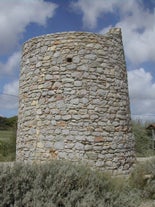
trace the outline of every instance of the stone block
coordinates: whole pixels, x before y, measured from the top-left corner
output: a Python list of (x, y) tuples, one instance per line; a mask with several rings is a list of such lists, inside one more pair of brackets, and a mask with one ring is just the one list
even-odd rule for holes
[(36, 66), (37, 68), (42, 66), (42, 62), (37, 62)]
[(67, 114), (69, 115), (65, 115), (62, 117), (63, 118), (61, 119), (66, 121), (71, 119), (71, 115)]
[(78, 142), (75, 144), (75, 149), (79, 150), (83, 150), (84, 149), (84, 145)]
[(85, 153), (88, 158), (88, 159), (93, 160), (97, 160), (98, 155), (96, 154), (98, 153), (92, 152), (87, 152)]
[(56, 150), (60, 150), (64, 149), (64, 142), (62, 141), (58, 141), (60, 142), (55, 142), (54, 147)]
[(80, 87), (81, 85), (82, 87), (82, 81), (74, 81), (74, 86)]
[(67, 126), (67, 122), (65, 121), (58, 121), (60, 122), (56, 122), (56, 125), (60, 127), (66, 127)]
[(104, 142), (105, 141), (103, 137), (99, 136), (98, 136), (96, 137), (95, 137), (94, 141), (95, 143), (100, 142)]

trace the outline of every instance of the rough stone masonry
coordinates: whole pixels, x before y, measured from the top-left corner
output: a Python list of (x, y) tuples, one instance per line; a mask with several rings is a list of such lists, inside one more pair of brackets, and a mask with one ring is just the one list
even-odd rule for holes
[(131, 128), (131, 122), (128, 93), (127, 76), (122, 39), (120, 28), (114, 28), (104, 35), (82, 32), (68, 32), (45, 35), (28, 40), (23, 47), (20, 79), (18, 127), (17, 136), (17, 147), (16, 151), (17, 161), (23, 161), (40, 162), (55, 159), (65, 159), (77, 162), (81, 161), (93, 167), (105, 171), (109, 171), (115, 174), (125, 174), (129, 172), (135, 160), (134, 144), (134, 140)]

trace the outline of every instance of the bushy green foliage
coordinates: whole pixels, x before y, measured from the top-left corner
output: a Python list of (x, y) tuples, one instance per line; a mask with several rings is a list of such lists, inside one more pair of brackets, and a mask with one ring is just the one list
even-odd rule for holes
[(16, 128), (17, 124), (17, 116), (9, 117), (11, 118), (1, 117), (0, 115), (0, 130), (9, 130), (13, 128)]
[(139, 195), (134, 191), (130, 189), (129, 185), (118, 185), (117, 182), (114, 182), (114, 178), (111, 178), (100, 172), (94, 171), (88, 168), (81, 165), (77, 165), (66, 162), (58, 161), (52, 161), (51, 163), (38, 165), (16, 164), (12, 167), (4, 167), (0, 169), (0, 207), (9, 207), (13, 206), (20, 207), (65, 207), (129, 207), (137, 207), (139, 204)]
[(4, 117), (0, 117), (0, 161), (11, 161), (15, 160), (16, 146), (16, 138), (17, 120), (17, 116), (13, 116), (15, 117), (6, 118)]
[(0, 161), (11, 161), (15, 160), (16, 146), (16, 131), (15, 129), (11, 131), (10, 130), (9, 137), (4, 139), (0, 139)]
[(137, 121), (133, 121), (132, 124), (133, 131), (135, 139), (135, 148), (137, 156), (148, 156), (153, 154), (154, 153), (152, 149), (150, 148), (151, 134), (149, 134), (149, 132), (146, 128), (146, 124), (141, 123), (143, 122)]
[(136, 167), (133, 172), (130, 179), (131, 185), (136, 188), (140, 190), (142, 194), (142, 197), (148, 199), (155, 199), (155, 158), (153, 159), (152, 157), (152, 159), (148, 161), (142, 162), (136, 165)]

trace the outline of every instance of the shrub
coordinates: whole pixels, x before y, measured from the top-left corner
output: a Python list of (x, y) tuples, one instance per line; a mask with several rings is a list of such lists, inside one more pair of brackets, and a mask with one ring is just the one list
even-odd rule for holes
[(142, 196), (143, 198), (150, 199), (155, 199), (155, 159), (151, 159), (150, 161), (144, 162), (137, 164), (137, 165), (132, 174), (130, 178), (131, 185), (136, 188), (140, 190), (141, 190)]
[(0, 116), (0, 130), (8, 130), (16, 128), (17, 124), (17, 118), (18, 120), (17, 116), (14, 116), (9, 118), (3, 117)]
[(42, 207), (40, 206), (49, 207), (125, 207), (137, 207), (139, 203), (139, 197), (136, 191), (132, 191), (128, 185), (117, 185), (113, 179), (100, 172), (94, 171), (86, 167), (79, 165), (72, 164), (67, 162), (53, 161), (54, 162), (38, 165), (16, 164), (12, 167), (7, 166), (0, 169), (0, 206), (5, 207), (17, 206), (24, 207)]
[(16, 131), (14, 130), (12, 130), (12, 132), (9, 138), (9, 139), (0, 140), (0, 161), (11, 161), (15, 160), (16, 148)]
[(9, 147), (7, 142), (5, 141), (0, 140), (0, 151), (2, 156), (6, 156), (8, 153), (8, 149)]
[(133, 131), (135, 139), (135, 148), (137, 156), (148, 156), (153, 154), (153, 150), (150, 148), (150, 144), (151, 136), (146, 129), (145, 125), (142, 123), (137, 121), (133, 121), (132, 124)]

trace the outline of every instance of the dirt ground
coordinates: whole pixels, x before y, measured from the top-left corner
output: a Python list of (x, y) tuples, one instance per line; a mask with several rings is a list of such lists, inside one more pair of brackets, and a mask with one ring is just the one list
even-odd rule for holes
[(155, 207), (155, 201), (148, 201), (146, 202), (141, 204), (140, 207)]
[(151, 161), (149, 160), (155, 159), (155, 156), (152, 156), (148, 157), (137, 157), (137, 161), (140, 162)]

